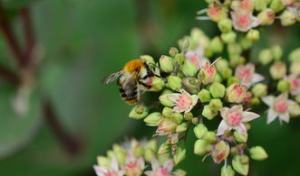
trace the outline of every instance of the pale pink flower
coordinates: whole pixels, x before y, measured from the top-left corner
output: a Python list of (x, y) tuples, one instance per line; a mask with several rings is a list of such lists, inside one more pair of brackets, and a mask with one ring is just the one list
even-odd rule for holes
[(138, 176), (142, 175), (145, 168), (145, 163), (143, 158), (141, 157), (137, 158), (131, 153), (130, 152), (127, 156), (124, 168), (125, 174), (127, 176)]
[(232, 21), (233, 23), (233, 27), (237, 30), (242, 32), (246, 32), (253, 28), (257, 27), (259, 25), (259, 21), (258, 18), (253, 16), (252, 12), (243, 13), (242, 11), (237, 11), (239, 10), (231, 12)]
[(147, 171), (144, 173), (148, 176), (173, 176), (174, 174), (172, 172), (174, 165), (173, 161), (171, 160), (169, 160), (162, 164), (158, 163), (160, 162), (156, 160), (153, 160), (151, 163), (152, 170), (151, 171)]
[(196, 95), (191, 95), (186, 91), (182, 89), (181, 88), (180, 93), (176, 93), (170, 94), (170, 100), (174, 102), (175, 104), (174, 108), (173, 106), (173, 111), (176, 112), (190, 112), (195, 105), (197, 104), (198, 98)]
[(300, 77), (299, 79), (298, 75), (294, 74), (289, 75), (286, 79), (289, 82), (290, 86), (290, 91), (291, 95), (295, 96), (296, 95), (300, 94)]
[(250, 63), (245, 65), (240, 65), (236, 68), (235, 72), (235, 76), (239, 79), (241, 84), (247, 87), (249, 87), (255, 83), (259, 82), (265, 79), (264, 78), (262, 75), (255, 73), (255, 65)]
[(231, 85), (227, 88), (226, 93), (226, 95), (228, 102), (235, 103), (240, 103), (244, 102), (248, 95), (247, 92), (247, 88), (244, 86), (240, 84), (236, 83), (235, 83)]
[(195, 65), (198, 70), (204, 66), (204, 65), (207, 61), (207, 60), (204, 56), (204, 49), (202, 47), (199, 47), (195, 50), (190, 50), (185, 53), (185, 55), (186, 59), (190, 61), (191, 63)]
[(212, 83), (215, 79), (215, 77), (217, 72), (215, 67), (214, 64), (210, 64), (209, 62), (206, 62), (201, 70), (202, 76), (203, 76), (202, 80), (203, 84), (207, 84)]
[(269, 108), (267, 118), (267, 123), (269, 124), (277, 118), (275, 117), (278, 117), (280, 121), (284, 121), (288, 123), (290, 118), (289, 111), (289, 107), (292, 102), (293, 104), (293, 101), (288, 100), (288, 98), (287, 94), (282, 94), (277, 97), (271, 96), (267, 96), (262, 98), (263, 102), (269, 106)]
[(124, 171), (120, 170), (118, 164), (118, 163), (116, 159), (112, 159), (111, 161), (111, 165), (110, 168), (105, 167), (96, 165), (94, 167), (95, 173), (96, 171), (97, 176), (122, 176), (124, 175)]
[(161, 136), (165, 135), (169, 135), (173, 133), (175, 130), (177, 126), (177, 122), (176, 124), (174, 121), (167, 118), (162, 118), (164, 119), (161, 119), (158, 125), (158, 127), (156, 131), (156, 134)]
[(223, 135), (225, 131), (228, 131), (233, 129), (237, 131), (242, 134), (243, 134), (247, 133), (247, 129), (244, 123), (247, 122), (251, 121), (259, 117), (259, 115), (255, 113), (246, 111), (243, 111), (243, 107), (240, 105), (235, 105), (230, 108), (228, 108), (226, 107), (221, 109), (221, 115), (223, 119), (220, 124), (217, 131), (217, 135)]

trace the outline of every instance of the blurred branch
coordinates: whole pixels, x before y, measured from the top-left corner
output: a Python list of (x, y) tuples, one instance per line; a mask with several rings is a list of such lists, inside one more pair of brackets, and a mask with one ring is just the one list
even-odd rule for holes
[(25, 53), (25, 57), (27, 63), (28, 61), (29, 65), (31, 60), (32, 60), (32, 55), (35, 44), (35, 40), (31, 17), (30, 10), (28, 7), (25, 7), (21, 9), (21, 16), (23, 27), (24, 36), (25, 40), (25, 48), (26, 46)]
[(82, 147), (82, 146), (79, 140), (73, 136), (70, 135), (64, 128), (59, 121), (52, 104), (49, 100), (45, 100), (43, 104), (43, 111), (45, 119), (50, 128), (56, 137), (68, 153), (72, 155), (76, 155), (77, 154), (81, 151)]
[(3, 77), (1, 78), (13, 85), (18, 85), (20, 80), (19, 81), (19, 76), (12, 71), (5, 67), (4, 65), (0, 64), (0, 77)]

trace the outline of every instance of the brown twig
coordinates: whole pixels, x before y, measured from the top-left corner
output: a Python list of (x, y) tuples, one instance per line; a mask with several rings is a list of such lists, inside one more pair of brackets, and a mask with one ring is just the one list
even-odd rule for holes
[(74, 155), (78, 154), (81, 150), (82, 146), (79, 140), (73, 136), (72, 136), (66, 131), (59, 121), (56, 112), (55, 114), (55, 110), (52, 104), (49, 100), (45, 100), (43, 104), (43, 111), (46, 122), (49, 126), (53, 133), (59, 141), (69, 154)]

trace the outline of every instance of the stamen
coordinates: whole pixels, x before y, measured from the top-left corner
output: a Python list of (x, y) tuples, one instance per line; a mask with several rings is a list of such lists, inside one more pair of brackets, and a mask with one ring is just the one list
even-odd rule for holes
[(207, 8), (205, 9), (200, 10), (196, 13), (199, 15), (201, 15), (207, 13), (208, 9)]
[(206, 21), (210, 21), (211, 20), (210, 17), (206, 16), (200, 16), (196, 17), (197, 20)]

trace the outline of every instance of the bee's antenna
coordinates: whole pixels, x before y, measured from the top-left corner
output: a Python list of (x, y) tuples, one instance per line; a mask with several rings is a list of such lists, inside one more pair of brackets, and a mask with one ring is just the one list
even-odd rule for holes
[(213, 65), (217, 63), (221, 58), (220, 57), (215, 60), (213, 62), (211, 65)]

